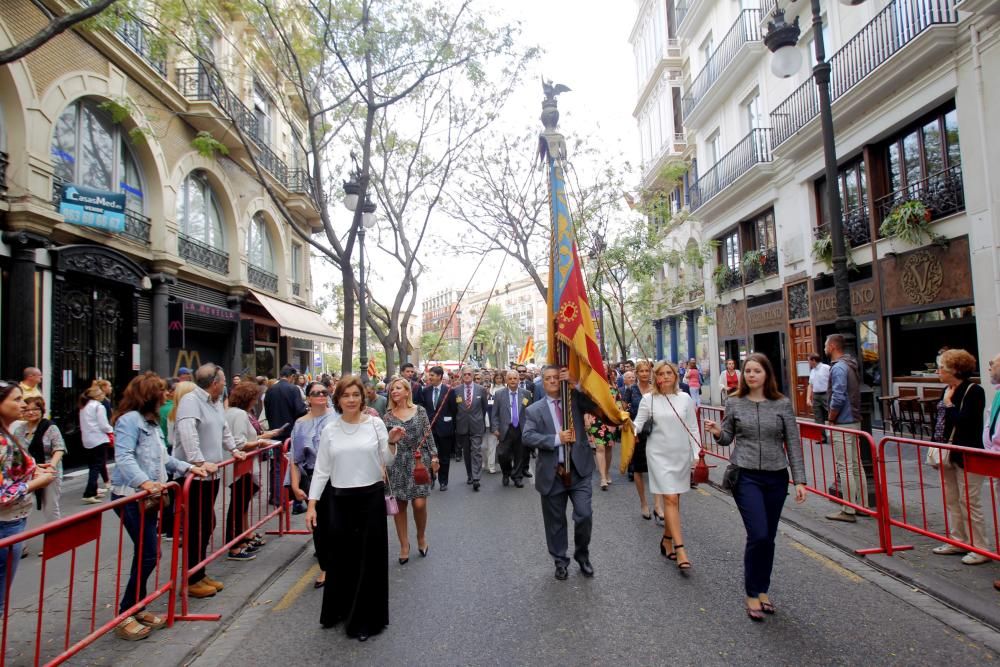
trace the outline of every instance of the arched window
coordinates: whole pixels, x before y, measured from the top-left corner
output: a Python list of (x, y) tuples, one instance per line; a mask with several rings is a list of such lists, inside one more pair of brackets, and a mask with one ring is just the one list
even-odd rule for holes
[(267, 229), (267, 223), (262, 213), (257, 213), (250, 221), (250, 228), (247, 232), (247, 260), (252, 265), (269, 273), (274, 273), (274, 254), (271, 250), (271, 236)]
[(131, 150), (129, 137), (118, 124), (113, 123), (109, 114), (104, 111), (93, 100), (83, 99), (68, 106), (56, 121), (51, 148), (51, 153), (56, 178), (64, 183), (72, 183), (87, 187), (126, 194), (128, 209), (143, 213), (143, 187), (141, 169)]
[(177, 220), (182, 234), (191, 239), (220, 250), (225, 249), (221, 209), (204, 172), (196, 171), (186, 177), (178, 195), (177, 212)]

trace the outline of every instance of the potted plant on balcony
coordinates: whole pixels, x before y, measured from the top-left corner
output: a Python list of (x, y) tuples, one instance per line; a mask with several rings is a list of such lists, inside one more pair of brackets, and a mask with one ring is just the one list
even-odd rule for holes
[[(833, 254), (832, 237), (829, 232), (825, 230), (817, 230), (815, 239), (813, 241), (811, 250), (814, 260), (823, 262), (828, 269), (832, 269), (832, 260)], [(857, 265), (853, 259), (849, 241), (845, 233), (844, 240), (848, 270), (857, 270)]]
[(933, 243), (940, 244), (944, 242), (945, 238), (931, 230), (932, 211), (920, 200), (912, 199), (896, 205), (885, 217), (879, 228), (879, 233), (890, 240), (897, 239), (905, 243), (916, 246), (922, 245), (925, 239)]
[(756, 269), (757, 275), (762, 275), (768, 256), (768, 251), (764, 249), (748, 250), (743, 256), (742, 263), (744, 270), (748, 273), (753, 273)]
[(714, 268), (712, 275), (712, 279), (718, 293), (721, 294), (726, 288), (729, 267), (723, 264), (719, 264)]

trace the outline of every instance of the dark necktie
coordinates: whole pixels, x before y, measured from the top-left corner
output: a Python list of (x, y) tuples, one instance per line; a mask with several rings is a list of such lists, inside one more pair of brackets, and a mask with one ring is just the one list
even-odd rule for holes
[(435, 385), (433, 395), (433, 407), (437, 407), (438, 403), (440, 387)]

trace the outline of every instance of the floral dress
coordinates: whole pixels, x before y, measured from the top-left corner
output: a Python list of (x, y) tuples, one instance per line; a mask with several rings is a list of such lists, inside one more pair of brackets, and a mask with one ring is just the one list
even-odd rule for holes
[[(607, 424), (600, 418), (587, 414), (585, 418), (588, 439), (591, 443), (592, 448), (599, 446), (610, 447), (614, 444), (617, 430), (614, 426)], [(615, 403), (621, 407), (618, 388), (611, 384), (610, 389)]]
[(416, 498), (429, 496), (430, 484), (416, 484), (412, 476), (415, 465), (414, 451), (419, 445), (423, 463), (431, 472), (431, 458), (438, 455), (427, 413), (422, 406), (416, 406), (416, 413), (409, 419), (404, 421), (397, 418), (388, 410), (383, 417), (387, 430), (400, 426), (406, 431), (405, 436), (398, 442), (395, 460), (388, 468), (389, 480), (393, 494), (399, 500), (409, 501)]

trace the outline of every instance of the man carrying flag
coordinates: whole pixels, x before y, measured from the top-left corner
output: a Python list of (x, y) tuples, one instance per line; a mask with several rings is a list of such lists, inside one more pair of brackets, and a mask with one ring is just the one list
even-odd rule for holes
[(555, 579), (565, 580), (568, 575), (566, 503), (572, 501), (574, 524), (574, 556), (585, 578), (595, 574), (588, 554), (592, 525), (592, 478), (595, 462), (587, 440), (583, 412), (590, 412), (613, 424), (623, 424), (622, 461), (626, 466), (633, 447), (633, 433), (627, 412), (622, 412), (611, 395), (599, 349), (580, 264), (574, 230), (569, 214), (563, 165), (566, 154), (565, 138), (555, 130), (558, 123), (557, 95), (568, 90), (565, 86), (543, 83), (545, 97), (541, 119), (545, 126), (540, 142), (540, 152), (548, 167), (552, 234), (548, 297), (548, 364), (542, 371), (544, 397), (526, 409), (522, 440), (525, 446), (539, 450), (535, 468), (536, 488), (540, 494), (548, 551), (555, 561)]

